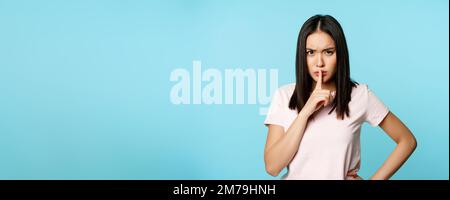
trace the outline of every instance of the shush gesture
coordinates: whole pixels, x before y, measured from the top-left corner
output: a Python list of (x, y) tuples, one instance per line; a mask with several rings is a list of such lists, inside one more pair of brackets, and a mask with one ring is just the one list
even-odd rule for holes
[(321, 70), (319, 70), (318, 73), (318, 79), (316, 83), (316, 85), (308, 100), (302, 110), (308, 116), (312, 115), (315, 112), (321, 108), (326, 106), (333, 102), (334, 98), (334, 96), (330, 90), (322, 89), (322, 83), (323, 79)]

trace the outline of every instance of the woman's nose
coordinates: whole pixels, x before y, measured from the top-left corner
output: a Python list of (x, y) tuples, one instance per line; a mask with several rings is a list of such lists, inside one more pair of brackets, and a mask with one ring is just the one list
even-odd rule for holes
[(322, 56), (320, 55), (318, 55), (317, 62), (317, 67), (323, 67), (324, 65), (324, 61), (323, 63)]

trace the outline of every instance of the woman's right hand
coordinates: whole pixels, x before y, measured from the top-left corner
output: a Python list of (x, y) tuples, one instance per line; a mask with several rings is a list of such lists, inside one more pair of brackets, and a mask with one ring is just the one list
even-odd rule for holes
[(358, 169), (353, 169), (355, 170), (350, 170), (347, 174), (346, 180), (363, 180), (362, 177), (361, 177), (357, 174), (358, 170)]
[(309, 117), (310, 116), (315, 112), (321, 108), (326, 106), (333, 102), (334, 98), (330, 90), (322, 89), (322, 72), (320, 69), (317, 83), (316, 84), (315, 88), (309, 98), (305, 105), (302, 109), (302, 111), (305, 115)]

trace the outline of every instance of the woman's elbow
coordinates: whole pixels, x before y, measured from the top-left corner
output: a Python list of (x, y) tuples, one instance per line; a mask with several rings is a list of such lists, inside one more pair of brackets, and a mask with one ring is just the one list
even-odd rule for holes
[(411, 151), (412, 153), (417, 147), (417, 141), (416, 139), (412, 134), (411, 137), (407, 137), (403, 140), (402, 141), (403, 145), (404, 143), (406, 147), (407, 146)]
[(273, 169), (266, 167), (266, 172), (270, 175), (274, 177), (278, 176), (279, 172)]
[(413, 152), (417, 147), (417, 141), (415, 137), (413, 136), (410, 140), (410, 145), (412, 149)]
[(280, 171), (281, 170), (278, 170), (273, 166), (266, 163), (265, 168), (267, 173), (272, 176), (275, 177), (279, 175)]

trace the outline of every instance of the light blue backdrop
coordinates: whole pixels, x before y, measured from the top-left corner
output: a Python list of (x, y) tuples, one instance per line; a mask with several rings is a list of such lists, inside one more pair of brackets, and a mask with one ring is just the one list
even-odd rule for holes
[[(449, 41), (448, 0), (362, 1), (143, 1), (93, 1), (89, 0), (71, 1), (44, 0), (38, 1), (0, 0), (0, 179), (273, 179), (264, 171), (263, 152), (267, 129), (263, 124), (264, 116), (259, 114), (260, 104), (229, 105), (172, 105), (169, 94), (174, 83), (169, 80), (170, 72), (179, 67), (192, 72), (192, 60), (201, 60), (203, 69), (279, 69), (279, 86), (294, 81), (294, 60), (298, 31), (305, 20), (315, 14), (329, 14), (338, 19), (344, 28), (350, 52), (352, 78), (361, 83), (367, 83), (392, 111), (404, 121), (417, 137), (418, 149), (392, 179), (448, 179), (449, 165)], [(374, 173), (396, 145), (382, 130), (365, 124), (362, 131), (362, 157), (361, 176), (367, 178)]]

